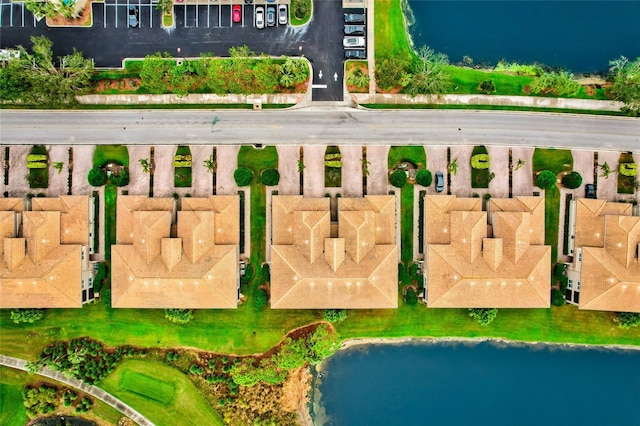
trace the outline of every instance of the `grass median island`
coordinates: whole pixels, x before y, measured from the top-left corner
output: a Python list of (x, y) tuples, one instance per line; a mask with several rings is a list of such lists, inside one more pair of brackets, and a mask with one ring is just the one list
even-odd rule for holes
[(188, 377), (178, 370), (156, 361), (148, 360), (128, 360), (122, 362), (99, 386), (131, 406), (158, 426), (169, 425), (199, 424), (204, 425), (223, 425), (222, 421), (217, 414), (210, 406)]

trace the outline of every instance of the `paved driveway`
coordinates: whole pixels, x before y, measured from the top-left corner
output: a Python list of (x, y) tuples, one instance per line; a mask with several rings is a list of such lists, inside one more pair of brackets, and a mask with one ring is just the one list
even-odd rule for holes
[(581, 186), (571, 191), (573, 198), (584, 197), (585, 193), (584, 188), (586, 184), (594, 184), (594, 154), (592, 151), (578, 150), (572, 150), (573, 164), (573, 170), (581, 174), (583, 180)]
[(27, 175), (28, 171), (26, 167), (26, 158), (32, 146), (11, 146), (9, 154), (9, 176), (8, 185), (4, 186), (3, 192), (8, 191), (11, 197), (24, 197), (27, 193), (37, 191), (39, 190), (31, 190), (25, 176)]
[(362, 146), (346, 145), (339, 146), (342, 156), (342, 195), (345, 197), (362, 197)]
[[(68, 157), (69, 159), (68, 146), (47, 146), (47, 150), (49, 154), (49, 182), (47, 190), (45, 192), (48, 197), (56, 197), (60, 195), (66, 195), (68, 192), (68, 166), (69, 164)], [(59, 171), (52, 166), (56, 162), (63, 162), (63, 167), (60, 173)]]
[(325, 192), (324, 181), (324, 157), (326, 146), (322, 145), (316, 145), (312, 146), (304, 146), (304, 163), (305, 167), (304, 172), (304, 196), (313, 198), (318, 197), (323, 197)]
[(470, 160), (473, 146), (451, 146), (451, 162), (457, 158), (458, 170), (456, 175), (451, 175), (451, 193), (459, 197), (470, 197), (473, 192), (478, 192), (478, 189), (471, 189), (471, 169)]
[[(91, 195), (96, 188), (91, 187), (88, 182), (88, 174), (93, 165), (93, 155), (95, 150), (95, 146), (85, 145), (73, 145), (73, 160), (72, 183), (72, 193), (75, 195)], [(100, 210), (103, 210), (101, 206)]]
[(490, 157), (490, 171), (496, 175), (489, 185), (489, 192), (493, 197), (500, 198), (508, 198), (509, 194), (509, 148), (507, 147), (487, 146), (487, 150)]
[(128, 186), (129, 195), (148, 195), (150, 188), (150, 173), (144, 173), (142, 167), (139, 162), (140, 159), (146, 159), (150, 161), (150, 146), (128, 145), (129, 159), (129, 164), (130, 182)]
[(213, 176), (204, 165), (205, 160), (209, 159), (213, 153), (213, 147), (204, 145), (194, 145), (190, 147), (192, 158), (192, 195), (195, 197), (207, 197), (213, 194)]
[(278, 154), (278, 168), (280, 175), (280, 179), (278, 187), (278, 193), (281, 195), (299, 195), (300, 191), (300, 175), (298, 171), (298, 162), (300, 158), (300, 151), (301, 147), (296, 145), (279, 145), (276, 146)]
[(366, 157), (367, 157), (369, 174), (367, 177), (367, 194), (374, 195), (387, 195), (389, 190), (388, 177), (388, 155), (390, 146), (386, 145), (377, 145), (373, 146), (367, 146)]
[[(427, 162), (427, 167), (432, 173), (434, 179), (434, 183), (426, 189), (428, 194), (436, 194), (435, 183), (435, 176), (437, 172), (442, 172), (445, 177), (445, 186), (443, 193), (447, 193), (447, 154), (447, 146), (425, 146)], [(416, 188), (425, 189), (416, 184)]]
[(234, 171), (237, 169), (237, 161), (238, 153), (240, 149), (240, 145), (218, 145), (216, 151), (217, 164), (216, 177), (216, 195), (237, 195), (238, 189), (233, 178)]
[[(512, 163), (513, 167), (512, 182), (512, 196), (531, 196), (534, 190), (534, 185), (533, 181), (532, 160), (534, 148), (520, 147), (512, 147)], [(516, 170), (519, 160), (524, 161), (524, 164), (517, 170)]]
[(173, 160), (176, 150), (176, 146), (155, 146), (154, 153), (154, 161), (155, 165), (154, 174), (153, 189), (154, 197), (171, 197), (175, 191), (182, 195), (190, 192), (190, 188), (174, 189), (174, 177)]

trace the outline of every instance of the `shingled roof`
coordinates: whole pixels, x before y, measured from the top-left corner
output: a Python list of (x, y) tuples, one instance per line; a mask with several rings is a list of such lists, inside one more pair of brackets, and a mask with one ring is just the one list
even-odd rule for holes
[(582, 247), (582, 263), (581, 274), (580, 309), (628, 312), (640, 312), (640, 266), (638, 255), (640, 248), (640, 217), (631, 216), (631, 205), (627, 203), (612, 203), (601, 200), (579, 199), (576, 202), (576, 246)]
[(509, 200), (491, 199), (492, 226), (488, 226), (487, 213), (481, 210), (481, 200), (476, 198), (461, 198), (443, 195), (427, 195), (425, 199), (425, 248), (427, 268), (427, 303), (430, 308), (525, 308), (546, 307), (550, 306), (550, 246), (543, 246), (544, 232), (544, 199), (540, 197), (519, 197)]
[(398, 252), (395, 240), (395, 198), (391, 196), (368, 196), (356, 199), (340, 198), (338, 202), (338, 222), (337, 233), (332, 234), (329, 198), (304, 198), (300, 196), (273, 196), (272, 201), (271, 291), (271, 307), (277, 309), (308, 309), (347, 308), (351, 309), (398, 308), (397, 273)]
[(112, 305), (117, 308), (237, 308), (239, 220), (239, 196), (211, 196), (207, 198), (182, 198), (182, 209), (176, 213), (176, 223), (172, 220), (174, 213), (174, 200), (170, 198), (148, 198), (144, 196), (119, 196), (117, 211), (117, 244), (112, 247)]
[(2, 241), (0, 248), (0, 308), (78, 308), (82, 306), (82, 245), (88, 244), (88, 220), (89, 198), (85, 196), (62, 196), (58, 198), (35, 198), (31, 200), (33, 211), (23, 211), (23, 199), (0, 199), (0, 237)]

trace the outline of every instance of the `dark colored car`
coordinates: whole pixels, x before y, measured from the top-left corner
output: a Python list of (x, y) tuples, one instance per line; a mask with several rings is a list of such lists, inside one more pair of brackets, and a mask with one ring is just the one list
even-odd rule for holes
[(139, 13), (138, 6), (136, 6), (130, 5), (128, 9), (128, 17), (129, 27), (134, 28), (140, 27), (139, 26)]
[(275, 26), (276, 22), (276, 8), (273, 6), (267, 6), (266, 15), (266, 25), (269, 26)]
[(347, 35), (365, 35), (365, 26), (363, 25), (345, 25), (344, 28), (344, 34)]
[(232, 12), (232, 19), (234, 23), (238, 23), (241, 22), (241, 6), (239, 5), (233, 5)]
[(596, 199), (596, 189), (595, 185), (591, 184), (586, 184), (585, 187), (585, 198)]
[(444, 177), (442, 172), (437, 172), (436, 175), (436, 191), (439, 193), (443, 191), (444, 189)]
[(365, 21), (365, 16), (364, 14), (356, 13), (345, 13), (344, 16), (344, 22), (347, 23), (364, 23)]
[(366, 51), (363, 49), (348, 49), (344, 51), (344, 55), (346, 59), (366, 59)]

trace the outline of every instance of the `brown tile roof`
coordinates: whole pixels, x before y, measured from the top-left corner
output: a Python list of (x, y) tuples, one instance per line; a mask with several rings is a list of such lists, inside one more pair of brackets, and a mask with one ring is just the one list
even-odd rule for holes
[(640, 312), (640, 266), (638, 255), (640, 248), (640, 217), (630, 216), (631, 204), (619, 203), (608, 203), (602, 200), (578, 199), (576, 203), (576, 246), (582, 246), (581, 288), (579, 309), (630, 312)]
[[(58, 199), (34, 198), (32, 204), (34, 211), (22, 211), (22, 200), (14, 199), (4, 199), (0, 207), (11, 210), (0, 211), (0, 238), (2, 238), (0, 264), (0, 308), (62, 308), (82, 306), (81, 279), (82, 271), (81, 244), (88, 242), (88, 196), (63, 196)], [(19, 232), (20, 219), (22, 233)]]
[(580, 198), (576, 200), (576, 220), (575, 247), (603, 247), (605, 234), (605, 216), (612, 215), (631, 216), (632, 212), (632, 205), (628, 203), (614, 203), (604, 200)]
[(310, 309), (343, 308), (355, 309), (396, 308), (398, 303), (397, 276), (398, 251), (395, 242), (395, 198), (391, 196), (368, 196), (356, 199), (340, 198), (338, 204), (338, 231), (332, 234), (328, 198), (304, 198), (300, 196), (273, 196), (272, 201), (271, 291), (271, 307), (277, 309)]
[(143, 196), (119, 196), (118, 201), (117, 233), (119, 244), (112, 246), (112, 303), (114, 307), (131, 308), (190, 308), (201, 309), (237, 307), (239, 219), (239, 196), (212, 196), (208, 198), (182, 198), (182, 210), (177, 212), (177, 225), (172, 226), (173, 198), (149, 199)]
[[(481, 204), (475, 199), (458, 199), (454, 196), (427, 195), (425, 199), (425, 222), (427, 274), (427, 301), (429, 307), (451, 308), (455, 307), (520, 308), (549, 307), (550, 303), (550, 247), (537, 243), (539, 233), (544, 236), (544, 203), (541, 197), (521, 197), (512, 201), (492, 200), (493, 226), (488, 226), (486, 212), (481, 211)], [(541, 210), (542, 221), (537, 217)], [(494, 236), (488, 235), (491, 228)]]

